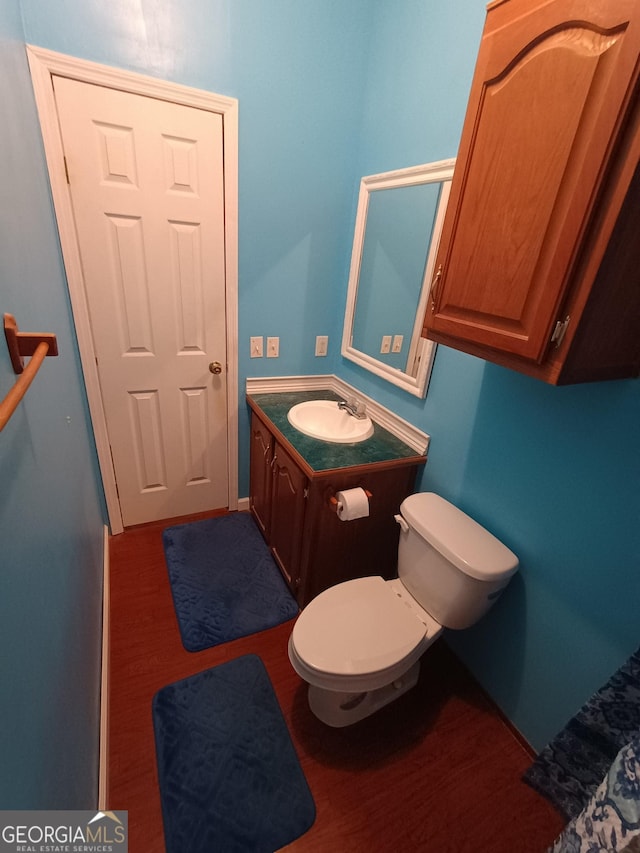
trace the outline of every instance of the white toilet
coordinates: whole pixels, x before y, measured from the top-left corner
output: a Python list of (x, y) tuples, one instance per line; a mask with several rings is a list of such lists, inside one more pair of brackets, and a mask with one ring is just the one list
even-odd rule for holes
[(401, 527), (398, 557), (398, 579), (387, 581), (375, 575), (341, 583), (322, 592), (303, 609), (295, 624), (289, 642), (289, 658), (294, 669), (309, 685), (308, 695), (310, 708), (320, 720), (333, 727), (342, 727), (360, 720), (397, 698), (417, 683), (421, 656), (445, 628), (464, 629), (475, 623), (492, 605), (518, 568), (518, 558), (488, 531), (447, 501), (433, 493), (416, 493), (405, 499), (396, 518)]

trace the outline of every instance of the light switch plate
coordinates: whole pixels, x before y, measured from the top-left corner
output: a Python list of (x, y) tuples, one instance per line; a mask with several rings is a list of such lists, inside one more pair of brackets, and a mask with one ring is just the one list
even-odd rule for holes
[(250, 358), (258, 358), (263, 357), (263, 337), (259, 336), (260, 337), (250, 337)]
[(267, 337), (267, 358), (274, 358), (279, 356), (279, 337)]
[(321, 336), (316, 336), (315, 355), (318, 356), (326, 356), (328, 349), (328, 336), (320, 335)]

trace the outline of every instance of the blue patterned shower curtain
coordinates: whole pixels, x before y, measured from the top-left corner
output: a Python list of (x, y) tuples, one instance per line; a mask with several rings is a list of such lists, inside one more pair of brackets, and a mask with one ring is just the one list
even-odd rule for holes
[(524, 775), (524, 780), (547, 798), (570, 822), (551, 850), (555, 853), (640, 853), (640, 648), (625, 663), (588, 701), (557, 736), (547, 745)]

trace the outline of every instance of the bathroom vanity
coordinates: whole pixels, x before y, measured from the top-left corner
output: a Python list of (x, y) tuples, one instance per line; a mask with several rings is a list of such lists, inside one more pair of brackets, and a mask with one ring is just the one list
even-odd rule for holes
[[(343, 581), (376, 574), (388, 579), (395, 577), (399, 529), (394, 519), (404, 498), (414, 491), (416, 474), (427, 459), (376, 422), (371, 438), (352, 444), (336, 444), (303, 435), (288, 422), (287, 414), (292, 405), (312, 399), (340, 400), (333, 391), (294, 391), (247, 395), (247, 401), (251, 409), (250, 484), (250, 509), (286, 581), (302, 608), (322, 590)], [(368, 517), (345, 521), (339, 519), (334, 498), (338, 491), (360, 487), (370, 492)]]

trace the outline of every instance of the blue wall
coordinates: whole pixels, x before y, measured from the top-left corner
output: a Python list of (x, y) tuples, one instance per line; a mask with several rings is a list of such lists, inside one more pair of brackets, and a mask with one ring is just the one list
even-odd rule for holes
[[(429, 459), (419, 489), (438, 491), (487, 526), (521, 557), (521, 570), (489, 617), (469, 631), (449, 635), (449, 642), (512, 721), (537, 749), (543, 746), (601, 683), (640, 645), (637, 614), (640, 597), (640, 382), (633, 380), (557, 388), (439, 346), (427, 400), (416, 401), (346, 361), (337, 370), (342, 377), (432, 435)], [(359, 158), (360, 173), (369, 174), (455, 155), (484, 17), (484, 2), (462, 0), (449, 4), (407, 3), (378, 5), (371, 52), (376, 58), (368, 84)]]
[[(248, 447), (248, 415), (244, 400), (245, 376), (334, 372), (341, 334), (341, 304), (344, 299), (344, 260), (350, 253), (352, 230), (350, 223), (358, 133), (360, 126), (371, 18), (369, 0), (272, 0), (267, 4), (259, 0), (150, 0), (146, 2), (105, 3), (101, 0), (21, 0), (27, 42), (72, 55), (164, 78), (239, 99), (239, 208), (240, 212), (239, 305), (240, 447)], [(249, 338), (255, 335), (280, 337), (280, 358), (250, 360)], [(315, 359), (315, 335), (329, 335), (329, 357)], [(248, 458), (240, 454), (240, 496), (248, 492)]]
[[(50, 331), (58, 334), (59, 358), (47, 358), (22, 403), (0, 436), (0, 809), (64, 808), (93, 808), (97, 802), (98, 737), (102, 578), (103, 507), (60, 254), (50, 200), (17, 0), (5, 0), (0, 6), (0, 147), (3, 166), (3, 187), (0, 205), (0, 313), (13, 313), (22, 331)], [(0, 398), (4, 396), (15, 380), (3, 339), (0, 349)]]
[[(450, 640), (460, 655), (525, 736), (539, 748), (637, 645), (634, 623), (637, 599), (639, 451), (636, 446), (640, 384), (629, 381), (556, 389), (439, 346), (427, 400), (416, 399), (340, 358), (339, 348), (359, 176), (455, 156), (484, 17), (485, 0), (430, 4), (421, 0), (375, 3), (364, 0), (236, 0), (140, 0), (110, 4), (97, 0), (20, 0), (27, 42), (240, 98), (240, 393), (247, 375), (335, 372), (432, 435), (431, 454), (419, 487), (439, 491), (486, 524), (521, 557), (522, 570), (489, 617), (477, 627)], [(280, 335), (280, 359), (248, 360), (250, 335)], [(247, 492), (247, 414), (241, 403), (241, 495)], [(317, 359), (312, 356), (316, 334), (330, 335), (329, 357)]]
[[(638, 607), (640, 600), (640, 452), (638, 444), (640, 417), (640, 382), (633, 380), (554, 388), (490, 364), (485, 367), (459, 497), (460, 505), (510, 545), (520, 558), (522, 569), (491, 617), (471, 631), (458, 636), (454, 645), (503, 708), (535, 745), (542, 745), (587, 696), (596, 689), (639, 644)], [(423, 485), (429, 486), (428, 472)]]

